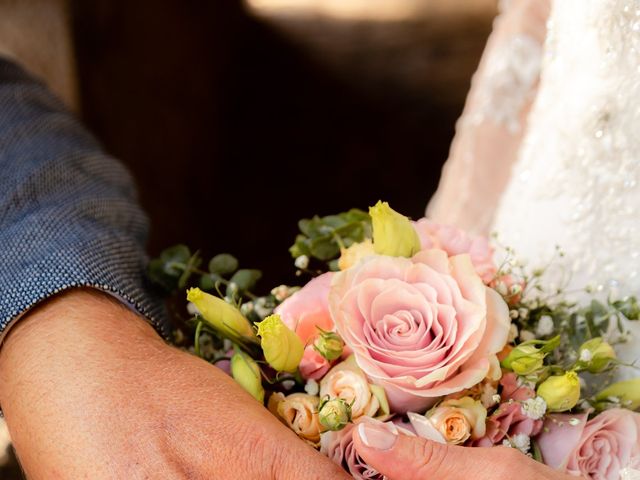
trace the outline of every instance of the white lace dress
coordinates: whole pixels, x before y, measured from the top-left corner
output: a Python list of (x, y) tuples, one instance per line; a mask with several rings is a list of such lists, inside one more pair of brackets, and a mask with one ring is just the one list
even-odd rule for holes
[[(570, 288), (591, 285), (606, 295), (611, 291), (615, 295), (640, 294), (640, 0), (558, 0), (552, 7), (538, 94), (529, 117), (527, 130), (509, 182), (496, 211), (493, 227), (504, 244), (513, 246), (531, 264), (544, 262), (553, 256), (555, 246), (559, 245), (565, 253), (567, 273), (571, 275)], [(628, 326), (635, 335), (623, 348), (625, 361), (640, 359), (640, 324)], [(637, 371), (627, 370), (628, 374), (638, 375)]]
[[(570, 275), (569, 289), (594, 286), (604, 295), (640, 295), (640, 0), (556, 0), (545, 13), (543, 0), (514, 0), (503, 3), (503, 12), (496, 24), (484, 58), (476, 77), (437, 193), (427, 212), (436, 219), (482, 233), (497, 232), (502, 243), (515, 248), (519, 257), (525, 259), (532, 268), (546, 264), (553, 255), (557, 244), (565, 253), (564, 272)], [(623, 359), (629, 361), (640, 360), (640, 326), (629, 323), (632, 339), (621, 348)], [(638, 370), (626, 369), (623, 376), (639, 376)], [(548, 13), (547, 32), (539, 34)]]

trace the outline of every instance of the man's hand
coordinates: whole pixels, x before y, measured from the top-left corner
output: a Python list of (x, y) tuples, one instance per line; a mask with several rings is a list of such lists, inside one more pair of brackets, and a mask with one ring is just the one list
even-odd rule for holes
[(74, 290), (58, 296), (26, 315), (10, 332), (0, 352), (0, 400), (21, 462), (30, 479), (161, 479), (337, 479), (348, 478), (342, 470), (296, 437), (221, 371), (200, 359), (166, 345), (145, 321), (106, 295), (88, 290)]
[(513, 448), (504, 447), (486, 448), (475, 448), (444, 445), (416, 437), (411, 437), (389, 431), (374, 424), (364, 423), (358, 426), (357, 434), (354, 435), (354, 443), (357, 451), (367, 464), (386, 476), (390, 480), (510, 480), (567, 480), (576, 478), (553, 470), (546, 466), (531, 459)]

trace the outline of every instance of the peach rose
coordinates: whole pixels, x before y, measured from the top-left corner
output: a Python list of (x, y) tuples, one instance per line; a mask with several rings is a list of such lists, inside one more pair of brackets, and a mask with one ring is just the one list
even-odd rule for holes
[(428, 249), (437, 248), (446, 251), (449, 256), (454, 256), (467, 253), (470, 257), (476, 271), (485, 284), (489, 284), (494, 278), (497, 272), (497, 267), (493, 259), (494, 251), (486, 237), (478, 236), (471, 236), (462, 230), (452, 226), (438, 224), (426, 218), (422, 218), (414, 223), (414, 227), (417, 232), (421, 242), (422, 249)]
[(317, 397), (302, 393), (295, 393), (285, 397), (280, 393), (271, 395), (269, 403), (270, 410), (275, 410), (279, 418), (301, 438), (315, 446), (320, 440), (321, 426), (319, 422), (318, 414), (319, 398)]
[(537, 439), (545, 463), (573, 475), (586, 477), (595, 480), (619, 480), (640, 475), (640, 414), (624, 409), (611, 409), (602, 413), (585, 423), (579, 416), (566, 414), (550, 416), (545, 425), (545, 430)]
[(352, 420), (364, 415), (373, 417), (380, 408), (380, 403), (376, 396), (372, 393), (369, 383), (365, 375), (358, 367), (351, 356), (349, 359), (334, 366), (320, 382), (320, 397), (341, 398), (351, 405)]
[(326, 331), (334, 331), (334, 324), (328, 306), (328, 297), (333, 274), (329, 272), (314, 278), (300, 290), (287, 299), (275, 309), (275, 313), (279, 314), (284, 324), (296, 333), (306, 346), (299, 368), (302, 375), (305, 379), (311, 378), (317, 380), (323, 376), (330, 367), (330, 363), (313, 348), (312, 344), (318, 333), (317, 326)]
[(490, 371), (497, 352), (501, 351), (507, 341), (510, 325), (508, 308), (497, 292), (485, 286), (473, 267), (469, 255), (448, 256), (445, 251), (435, 249), (421, 252), (411, 259), (381, 256), (371, 257), (350, 269), (335, 275), (330, 295), (330, 308), (339, 334), (354, 353), (358, 365), (373, 382), (384, 387), (394, 412), (423, 411), (440, 397), (472, 387), (483, 380)]

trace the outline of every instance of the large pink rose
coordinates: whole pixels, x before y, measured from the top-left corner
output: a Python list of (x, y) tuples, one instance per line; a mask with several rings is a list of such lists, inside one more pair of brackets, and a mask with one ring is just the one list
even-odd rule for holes
[(497, 267), (493, 259), (494, 251), (486, 237), (478, 236), (471, 236), (464, 231), (453, 226), (437, 224), (426, 218), (423, 218), (414, 223), (414, 227), (417, 232), (421, 242), (422, 249), (428, 249), (437, 248), (446, 251), (449, 256), (453, 256), (468, 253), (475, 268), (485, 284), (489, 284), (494, 278), (497, 272)]
[(612, 409), (604, 412), (587, 422), (571, 422), (571, 415), (553, 416), (545, 423), (545, 430), (537, 440), (545, 462), (555, 468), (563, 469), (566, 464), (566, 472), (578, 476), (582, 475), (595, 480), (618, 480), (623, 477), (623, 472), (627, 473), (629, 478), (635, 478), (631, 474), (640, 475), (640, 414), (624, 409)]
[(276, 308), (275, 313), (279, 314), (287, 327), (296, 332), (300, 339), (307, 345), (299, 367), (301, 373), (304, 378), (320, 379), (328, 371), (330, 363), (313, 348), (312, 343), (318, 332), (317, 326), (326, 331), (334, 331), (334, 324), (328, 306), (328, 300), (331, 283), (334, 274), (330, 272), (314, 278), (299, 291), (284, 301), (281, 305)]
[(435, 402), (437, 398), (469, 388), (482, 381), (488, 374), (496, 353), (506, 345), (510, 324), (507, 306), (498, 294), (484, 285), (475, 271), (468, 255), (448, 256), (446, 252), (434, 249), (421, 252), (412, 259), (378, 256), (368, 258), (350, 269), (336, 274), (330, 294), (330, 306), (337, 330), (349, 348), (354, 352), (358, 365), (374, 382), (384, 387), (393, 410), (397, 412), (422, 411)]

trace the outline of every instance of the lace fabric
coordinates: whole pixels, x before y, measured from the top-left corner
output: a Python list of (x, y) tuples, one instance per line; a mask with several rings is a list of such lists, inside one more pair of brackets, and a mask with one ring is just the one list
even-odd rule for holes
[[(541, 57), (539, 83), (531, 85), (536, 70), (536, 48), (522, 43), (522, 35), (541, 40), (544, 36), (530, 34), (535, 24), (539, 34), (542, 15), (531, 17), (530, 25), (517, 28), (514, 14), (527, 6), (525, 2), (513, 0), (499, 18), (476, 78), (438, 191), (427, 211), (436, 219), (481, 233), (497, 232), (502, 244), (510, 246), (533, 268), (547, 264), (558, 245), (566, 253), (552, 280), (571, 290), (592, 286), (604, 295), (621, 296), (640, 293), (640, 138), (636, 131), (640, 121), (640, 0), (563, 0), (552, 3)], [(640, 325), (628, 324), (633, 339), (621, 348), (622, 360), (635, 361), (640, 355)], [(519, 123), (514, 122), (515, 112), (520, 112)], [(496, 85), (496, 72), (504, 72)], [(637, 376), (637, 372), (628, 370), (627, 375)]]
[(527, 117), (537, 89), (549, 4), (546, 0), (513, 0), (501, 2), (501, 12), (496, 21), (478, 70), (472, 81), (472, 86), (463, 114), (456, 127), (456, 136), (452, 145), (449, 158), (445, 166), (438, 191), (431, 201), (427, 210), (427, 215), (439, 222), (453, 224), (475, 233), (487, 233), (493, 220), (493, 213), (510, 176), (511, 165), (515, 162), (526, 127)]

